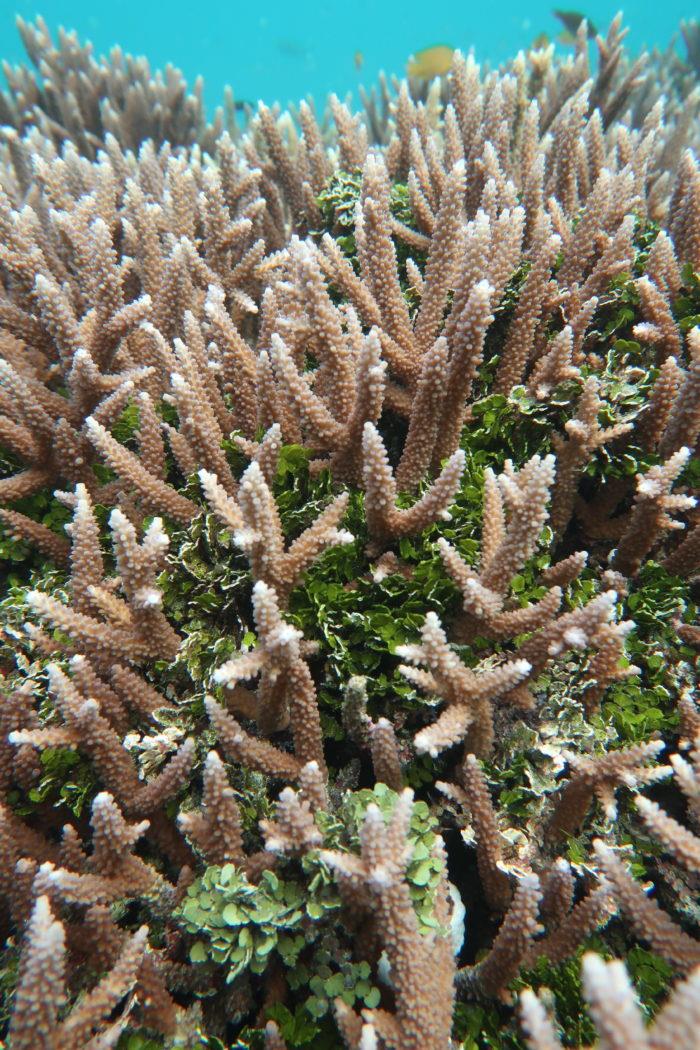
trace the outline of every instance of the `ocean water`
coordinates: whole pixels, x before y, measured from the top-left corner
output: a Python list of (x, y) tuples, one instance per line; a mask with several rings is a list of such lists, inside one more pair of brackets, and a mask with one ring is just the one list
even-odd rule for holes
[[(28, 20), (40, 12), (53, 32), (58, 26), (75, 29), (102, 54), (118, 43), (125, 52), (146, 55), (154, 68), (170, 62), (181, 68), (190, 82), (200, 73), (205, 79), (205, 96), (211, 109), (219, 102), (225, 84), (231, 85), (238, 100), (288, 103), (310, 95), (320, 101), (332, 90), (342, 97), (376, 81), (379, 71), (403, 75), (409, 54), (436, 43), (473, 51), (478, 60), (496, 64), (512, 56), (543, 31), (555, 38), (560, 28), (547, 1), (493, 0), (489, 3), (465, 0), (461, 2), (349, 0), (262, 0), (245, 4), (173, 0), (169, 3), (117, 0), (104, 4), (58, 0), (0, 1), (0, 57), (13, 63), (23, 61), (23, 50), (13, 23), (17, 13)], [(699, 16), (697, 0), (634, 0), (623, 7), (631, 48), (651, 47), (666, 48), (676, 35), (680, 20)], [(579, 9), (602, 31), (620, 7), (617, 3), (592, 0)]]

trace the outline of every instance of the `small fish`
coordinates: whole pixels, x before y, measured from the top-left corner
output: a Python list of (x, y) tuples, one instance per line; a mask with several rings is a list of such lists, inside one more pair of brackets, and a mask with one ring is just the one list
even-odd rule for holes
[(436, 45), (419, 51), (410, 57), (407, 66), (407, 72), (409, 76), (425, 79), (429, 79), (447, 74), (451, 68), (454, 49), (445, 45)]
[(354, 63), (355, 69), (358, 73), (362, 69), (364, 62), (364, 56), (362, 52), (358, 50), (354, 54)]
[(569, 43), (575, 40), (577, 32), (581, 24), (585, 19), (587, 22), (588, 38), (593, 39), (597, 36), (597, 31), (593, 23), (582, 13), (572, 10), (563, 10), (555, 9), (552, 13), (563, 25), (565, 32), (559, 39), (564, 43)]
[(530, 46), (531, 50), (540, 50), (548, 47), (550, 43), (550, 38), (546, 32), (540, 32), (533, 40)]
[(307, 59), (309, 52), (307, 47), (299, 41), (292, 39), (278, 39), (276, 43), (277, 48), (280, 53), (287, 58), (298, 59)]

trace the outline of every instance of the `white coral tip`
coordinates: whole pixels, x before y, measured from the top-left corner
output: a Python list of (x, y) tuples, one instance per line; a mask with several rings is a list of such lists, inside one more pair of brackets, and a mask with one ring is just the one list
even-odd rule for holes
[(377, 1050), (378, 1046), (378, 1041), (375, 1027), (371, 1024), (362, 1024), (361, 1035), (359, 1045), (359, 1050)]
[(587, 637), (584, 631), (579, 627), (571, 627), (564, 632), (564, 639), (569, 646), (576, 648), (584, 648), (587, 643)]
[(369, 881), (372, 886), (377, 889), (387, 888), (391, 883), (391, 878), (390, 873), (385, 865), (377, 865), (369, 872)]

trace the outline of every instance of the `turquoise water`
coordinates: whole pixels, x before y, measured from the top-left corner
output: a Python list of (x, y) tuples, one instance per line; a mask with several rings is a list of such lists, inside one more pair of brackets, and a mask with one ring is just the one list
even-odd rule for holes
[[(311, 93), (319, 100), (332, 90), (342, 96), (362, 83), (373, 84), (380, 70), (403, 75), (408, 54), (437, 42), (475, 51), (477, 58), (496, 63), (512, 56), (542, 31), (554, 36), (559, 30), (549, 2), (443, 2), (408, 0), (398, 3), (378, 3), (371, 0), (343, 0), (248, 3), (147, 3), (131, 0), (96, 5), (93, 0), (74, 4), (65, 0), (32, 0), (27, 3), (0, 1), (0, 36), (2, 57), (12, 62), (22, 61), (23, 51), (12, 22), (16, 13), (30, 19), (40, 12), (53, 31), (60, 25), (77, 29), (81, 37), (92, 40), (98, 53), (106, 52), (117, 43), (126, 51), (147, 56), (155, 68), (170, 62), (180, 67), (190, 81), (203, 73), (210, 108), (219, 101), (224, 85), (230, 82), (238, 99), (293, 102)], [(637, 0), (624, 6), (630, 46), (635, 50), (645, 45), (665, 48), (677, 30), (680, 19), (699, 15), (697, 0), (667, 0), (663, 3)], [(601, 31), (620, 7), (618, 3), (592, 0), (581, 9)], [(355, 67), (355, 52), (361, 52), (364, 61), (360, 72)]]

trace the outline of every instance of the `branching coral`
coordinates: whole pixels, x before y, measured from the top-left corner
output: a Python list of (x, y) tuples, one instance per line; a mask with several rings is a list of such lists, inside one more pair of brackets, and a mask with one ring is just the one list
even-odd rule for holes
[[(338, 1022), (349, 1050), (358, 1050), (368, 1038), (381, 1039), (387, 1046), (400, 1050), (422, 1047), (442, 1048), (448, 1044), (450, 1036), (453, 963), (450, 941), (444, 928), (421, 934), (404, 875), (407, 858), (407, 833), (413, 794), (407, 789), (400, 797), (387, 827), (377, 806), (368, 807), (361, 833), (362, 858), (324, 851), (321, 856), (336, 872), (347, 897), (370, 901), (379, 937), (386, 950), (396, 997), (395, 1014), (382, 1009), (364, 1011), (362, 1021), (339, 1000), (336, 1005)], [(436, 904), (436, 917), (443, 927), (447, 923), (448, 898), (443, 874)], [(439, 856), (444, 867), (444, 854), (438, 846)]]
[(126, 808), (135, 813), (144, 813), (156, 808), (173, 795), (187, 779), (194, 756), (194, 741), (186, 741), (169, 766), (157, 777), (146, 785), (141, 785), (131, 759), (122, 744), (109, 719), (102, 714), (99, 703), (93, 696), (84, 697), (74, 682), (65, 675), (57, 665), (48, 665), (49, 687), (56, 698), (57, 706), (64, 720), (64, 727), (16, 730), (7, 736), (11, 744), (23, 746), (29, 744), (38, 748), (62, 746), (81, 750), (88, 754), (98, 769), (105, 784), (115, 793)]
[[(260, 681), (254, 697), (255, 717), (260, 729), (267, 734), (291, 724), (294, 739), (296, 760), (302, 765), (309, 761), (316, 761), (321, 769), (325, 769), (322, 738), (315, 688), (300, 646), (301, 634), (282, 619), (275, 591), (259, 579), (253, 589), (254, 612), (260, 640), (259, 648), (235, 657), (217, 669), (213, 679), (232, 690), (240, 682), (260, 674)], [(241, 733), (240, 753), (242, 759), (246, 754), (245, 735)], [(256, 745), (257, 761), (264, 764), (263, 753), (269, 753)], [(213, 700), (208, 709), (215, 726), (222, 716), (212, 716)], [(229, 717), (224, 724), (232, 722)], [(245, 713), (250, 714), (249, 706)]]
[(547, 502), (555, 474), (555, 457), (549, 456), (543, 460), (536, 455), (519, 471), (515, 471), (511, 462), (506, 461), (504, 473), (497, 477), (489, 467), (485, 470), (482, 521), (481, 559), (478, 573), (471, 569), (448, 542), (442, 539), (437, 542), (444, 565), (462, 592), (465, 615), (459, 624), (462, 637), (477, 634), (496, 638), (507, 637), (546, 627), (554, 621), (562, 599), (562, 587), (576, 578), (586, 563), (586, 554), (572, 555), (558, 566), (551, 566), (546, 575), (546, 582), (551, 584), (543, 598), (525, 608), (507, 609), (507, 596), (513, 577), (520, 571), (536, 549), (542, 529), (547, 519)]
[(419, 732), (415, 739), (417, 749), (435, 756), (442, 750), (463, 739), (467, 740), (467, 749), (477, 754), (489, 754), (493, 743), (492, 701), (507, 692), (529, 675), (532, 666), (525, 660), (514, 660), (492, 670), (481, 669), (479, 674), (462, 664), (457, 655), (452, 651), (436, 614), (429, 612), (422, 627), (420, 644), (400, 646), (397, 654), (415, 665), (425, 665), (426, 671), (417, 666), (401, 665), (400, 670), (405, 677), (420, 688), (443, 699), (448, 705), (435, 723)]
[(107, 976), (59, 1023), (59, 1013), (67, 998), (65, 983), (65, 943), (63, 926), (52, 915), (49, 900), (45, 895), (37, 899), (28, 928), (26, 946), (23, 954), (21, 984), (11, 1028), (12, 1045), (20, 1048), (41, 1045), (56, 1050), (88, 1044), (92, 1036), (114, 1041), (128, 1022), (128, 1013), (115, 1021), (111, 1020), (111, 1013), (134, 985), (145, 948), (147, 930), (143, 928), (131, 938)]
[[(280, 602), (286, 603), (289, 594), (313, 560), (329, 546), (352, 542), (354, 538), (347, 530), (340, 530), (338, 526), (347, 509), (349, 495), (343, 494), (336, 498), (313, 523), (286, 549), (280, 521), (273, 497), (261, 467), (255, 459), (243, 474), (236, 499), (228, 495), (215, 476), (200, 470), (200, 479), (209, 503), (216, 515), (232, 532), (234, 540), (249, 558), (253, 577), (273, 588)], [(260, 447), (268, 474), (274, 476), (276, 465), (274, 457), (267, 449), (279, 440), (276, 433), (269, 431)]]
[[(517, 858), (517, 864), (507, 864), (504, 853), (510, 844), (502, 833), (484, 773), (474, 755), (466, 755), (459, 772), (460, 784), (438, 782), (439, 789), (462, 810), (471, 815), (479, 874), (485, 898), (492, 911), (504, 917), (489, 952), (478, 964), (460, 971), (459, 979), (478, 993), (490, 996), (504, 993), (508, 984), (521, 967), (538, 959), (559, 963), (575, 953), (582, 942), (607, 921), (615, 909), (610, 888), (603, 879), (597, 885), (584, 887), (579, 899), (575, 901), (576, 881), (569, 863), (560, 857), (553, 863), (542, 848), (536, 832)], [(523, 866), (531, 870), (523, 877)]]
[(684, 447), (675, 452), (662, 466), (650, 468), (647, 475), (637, 477), (637, 488), (634, 507), (630, 516), (629, 524), (612, 559), (613, 567), (626, 575), (632, 575), (638, 571), (644, 557), (655, 544), (662, 529), (684, 529), (684, 523), (672, 517), (671, 513), (693, 509), (696, 503), (695, 497), (671, 494), (670, 489), (690, 457), (690, 450)]
[(430, 524), (439, 519), (449, 520), (449, 510), (459, 486), (465, 460), (463, 451), (459, 450), (450, 457), (439, 475), (418, 501), (409, 508), (401, 509), (396, 506), (397, 489), (386, 451), (379, 434), (371, 423), (365, 423), (362, 446), (363, 458), (363, 485), (365, 493), (365, 508), (368, 530), (376, 545), (388, 544), (404, 536), (423, 531)]
[[(122, 662), (156, 656), (173, 656), (179, 645), (179, 638), (163, 614), (161, 593), (156, 582), (156, 574), (163, 565), (169, 541), (160, 518), (154, 518), (139, 544), (134, 526), (118, 507), (112, 511), (109, 522), (115, 556), (120, 575), (111, 581), (104, 579), (104, 569), (92, 504), (84, 486), (78, 485), (75, 493), (63, 497), (74, 510), (74, 519), (70, 527), (73, 606), (67, 606), (48, 595), (35, 591), (28, 595), (29, 604), (36, 614), (70, 636), (74, 648), (89, 656), (98, 667), (107, 661)], [(117, 581), (125, 595), (123, 600), (113, 591)]]
[[(648, 1013), (660, 996), (645, 976), (656, 965), (690, 974), (646, 1029), (620, 966), (584, 956), (583, 987), (602, 1045), (690, 1046), (696, 1034), (697, 907), (699, 722), (689, 694), (696, 634), (692, 577), (700, 563), (696, 501), (700, 347), (698, 91), (687, 86), (691, 66), (670, 55), (628, 56), (620, 17), (592, 46), (583, 22), (569, 54), (532, 47), (494, 73), (456, 51), (446, 77), (388, 83), (363, 94), (360, 113), (331, 95), (325, 109), (242, 106), (207, 120), (199, 84), (191, 95), (175, 69), (161, 75), (118, 51), (100, 60), (71, 33), (52, 41), (44, 22), (19, 27), (33, 67), (7, 68), (9, 91), (0, 95), (0, 393), (0, 673), (0, 879), (5, 933), (0, 982), (14, 999), (11, 1045), (58, 1048), (136, 1043), (309, 1045), (446, 1050), (453, 1042), (513, 1041), (512, 992), (549, 983), (566, 1020), (565, 1045), (593, 1040), (570, 959), (595, 934), (618, 954), (636, 936), (661, 957), (644, 969), (631, 949), (628, 961)], [(555, 1050), (560, 1040), (536, 993), (524, 992), (520, 1005), (530, 1046)], [(672, 699), (681, 695), (678, 753)], [(666, 746), (670, 766), (653, 764)]]
[(560, 534), (566, 527), (573, 511), (578, 481), (594, 450), (628, 432), (631, 428), (630, 424), (618, 424), (609, 428), (601, 428), (598, 421), (598, 414), (603, 406), (598, 394), (598, 384), (592, 377), (584, 384), (576, 415), (565, 424), (566, 437), (554, 434), (553, 443), (557, 457), (557, 479), (552, 501), (551, 520), (553, 529)]
[(637, 746), (596, 758), (587, 759), (572, 755), (566, 755), (572, 772), (563, 786), (549, 824), (549, 833), (558, 836), (573, 833), (581, 824), (594, 797), (601, 803), (608, 819), (614, 819), (617, 814), (615, 790), (619, 785), (636, 786), (667, 776), (669, 771), (665, 767), (646, 768), (647, 763), (658, 757), (664, 746), (661, 741)]
[(228, 785), (225, 768), (216, 751), (210, 751), (205, 761), (202, 806), (200, 812), (180, 814), (178, 820), (179, 825), (200, 850), (209, 864), (221, 864), (232, 861), (240, 864), (244, 856), (243, 849), (240, 811), (234, 797), (232, 788)]
[[(649, 1028), (645, 1027), (644, 1018), (624, 965), (619, 959), (607, 962), (593, 953), (587, 953), (582, 960), (584, 993), (601, 1040), (598, 1045), (619, 1048), (628, 1047), (632, 1050), (645, 1050), (649, 1047), (677, 1047), (681, 1050), (690, 1050), (696, 1037), (696, 1025), (697, 990), (700, 973), (697, 969), (688, 980), (677, 986), (668, 1002)], [(520, 1009), (521, 1021), (530, 1050), (555, 1050), (563, 1045), (542, 1000), (527, 988), (520, 996)]]
[(662, 910), (655, 901), (647, 897), (642, 887), (637, 884), (613, 850), (598, 840), (595, 845), (597, 856), (606, 877), (612, 885), (621, 907), (638, 935), (652, 944), (657, 952), (679, 969), (683, 970), (696, 965), (700, 959), (700, 943), (681, 930)]

